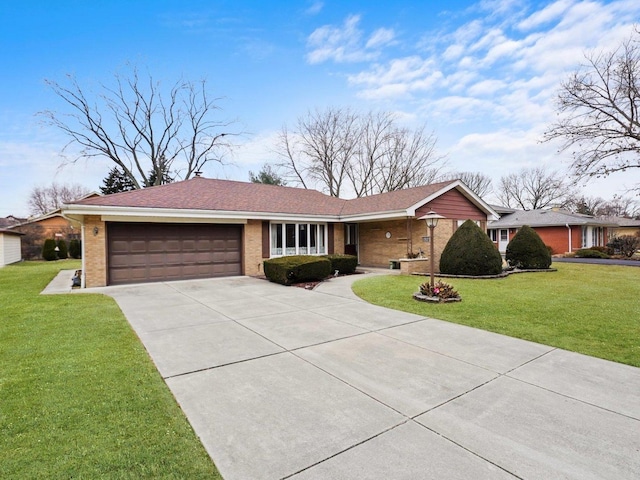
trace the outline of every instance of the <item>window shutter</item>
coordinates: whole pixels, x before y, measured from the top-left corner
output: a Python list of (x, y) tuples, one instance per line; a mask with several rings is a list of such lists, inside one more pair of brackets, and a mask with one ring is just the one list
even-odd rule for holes
[(270, 238), (269, 231), (270, 221), (262, 221), (262, 258), (270, 258)]
[(334, 226), (336, 226), (332, 223), (328, 223), (328, 254), (334, 254)]

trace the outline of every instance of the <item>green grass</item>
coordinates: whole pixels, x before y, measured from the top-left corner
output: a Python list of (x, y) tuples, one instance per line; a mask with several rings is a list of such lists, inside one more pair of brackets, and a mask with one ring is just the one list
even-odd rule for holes
[(354, 283), (353, 289), (356, 294), (370, 303), (408, 312), (470, 326), (635, 366), (640, 367), (640, 267), (556, 263), (557, 272), (522, 273), (495, 280), (461, 279), (441, 279), (457, 288), (463, 300), (459, 303), (431, 304), (414, 301), (411, 295), (418, 290), (421, 283), (430, 281), (428, 277), (404, 276), (383, 276), (367, 278)]
[(114, 300), (103, 295), (83, 294), (43, 296), (38, 294), (60, 270), (80, 268), (77, 260), (46, 263), (32, 262), (0, 268), (0, 475), (3, 479), (60, 478), (90, 479), (99, 478), (130, 479), (209, 479), (221, 477)]

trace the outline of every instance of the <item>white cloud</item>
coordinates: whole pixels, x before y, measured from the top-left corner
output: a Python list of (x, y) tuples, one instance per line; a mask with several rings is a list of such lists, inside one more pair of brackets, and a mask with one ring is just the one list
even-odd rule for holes
[(322, 10), (325, 4), (321, 1), (314, 1), (304, 12), (308, 15), (315, 15), (319, 14)]
[(337, 63), (345, 63), (371, 61), (379, 57), (381, 48), (394, 43), (395, 35), (393, 29), (379, 28), (371, 34), (366, 42), (363, 40), (365, 36), (363, 31), (359, 27), (360, 15), (350, 15), (345, 20), (342, 26), (338, 27), (331, 25), (326, 25), (318, 28), (311, 33), (306, 41), (309, 51), (306, 56), (308, 63), (315, 64), (331, 60)]
[(573, 0), (559, 0), (536, 12), (520, 22), (517, 27), (522, 30), (529, 30), (540, 26), (544, 24), (549, 23), (558, 19), (575, 3)]
[(468, 93), (474, 96), (481, 96), (492, 95), (498, 91), (503, 89), (507, 86), (505, 82), (497, 79), (488, 79), (479, 82), (473, 85), (468, 89)]
[(364, 51), (360, 46), (362, 35), (362, 31), (358, 29), (358, 25), (360, 18), (358, 15), (351, 15), (345, 21), (342, 27), (335, 27), (330, 25), (326, 25), (315, 30), (308, 38), (307, 43), (311, 50), (307, 55), (308, 62), (312, 64), (321, 63), (328, 60), (332, 60), (338, 63), (357, 61), (361, 61), (373, 58)]
[(366, 48), (376, 48), (388, 44), (394, 40), (395, 36), (393, 29), (379, 28), (370, 37), (366, 44)]

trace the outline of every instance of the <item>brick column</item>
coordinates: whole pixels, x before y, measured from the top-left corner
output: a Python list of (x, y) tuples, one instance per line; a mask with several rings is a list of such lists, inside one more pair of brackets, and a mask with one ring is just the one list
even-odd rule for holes
[(107, 263), (106, 224), (97, 216), (86, 216), (84, 219), (84, 236), (83, 240), (84, 246), (84, 265), (85, 287), (95, 287), (106, 286), (107, 282)]

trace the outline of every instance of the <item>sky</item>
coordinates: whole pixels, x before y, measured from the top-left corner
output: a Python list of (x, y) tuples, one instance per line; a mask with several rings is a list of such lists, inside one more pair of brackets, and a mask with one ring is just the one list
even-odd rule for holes
[[(345, 106), (358, 111), (392, 111), (410, 129), (425, 124), (437, 137), (437, 151), (446, 157), (446, 170), (479, 172), (492, 178), (496, 186), (501, 176), (540, 165), (565, 175), (571, 159), (568, 152), (558, 153), (558, 144), (541, 142), (543, 132), (555, 118), (554, 102), (561, 81), (585, 61), (584, 53), (612, 50), (631, 34), (634, 23), (640, 23), (639, 0), (568, 0), (546, 1), (507, 0), (319, 1), (168, 1), (2, 0), (0, 8), (0, 216), (28, 216), (28, 196), (34, 187), (58, 183), (78, 183), (96, 192), (113, 164), (101, 158), (70, 163), (63, 150), (69, 139), (45, 122), (38, 112), (53, 111), (63, 115), (70, 111), (46, 84), (46, 79), (62, 83), (71, 74), (87, 92), (96, 92), (130, 64), (140, 67), (163, 85), (171, 85), (181, 78), (193, 81), (206, 80), (210, 94), (218, 99), (217, 120), (235, 122), (237, 146), (224, 166), (210, 162), (204, 169), (204, 177), (249, 181), (249, 173), (277, 160), (274, 150), (278, 133), (311, 110)], [(629, 171), (577, 184), (583, 194), (611, 199), (640, 182), (640, 171)]]

